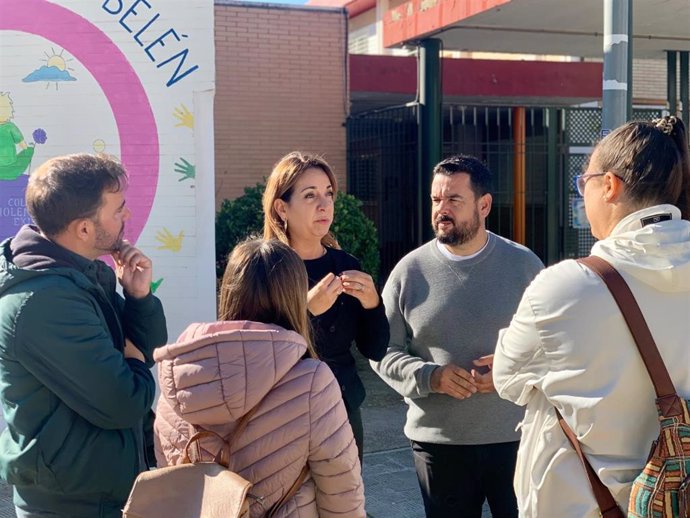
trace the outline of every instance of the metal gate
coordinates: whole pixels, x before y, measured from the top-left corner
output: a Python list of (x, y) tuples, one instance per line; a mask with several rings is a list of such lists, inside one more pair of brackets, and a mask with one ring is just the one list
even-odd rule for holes
[(558, 111), (545, 108), (527, 108), (525, 114), (525, 135), (524, 146), (516, 145), (514, 111), (512, 107), (462, 106), (449, 105), (444, 108), (444, 136), (443, 157), (463, 153), (476, 156), (486, 162), (493, 175), (493, 206), (486, 225), (491, 231), (514, 240), (514, 166), (517, 155), (523, 154), (526, 173), (525, 198), (526, 208), (526, 245), (546, 261), (549, 255), (548, 236), (551, 224), (558, 225), (557, 221), (549, 221), (547, 209), (549, 188), (558, 190), (559, 175), (553, 164), (549, 165), (549, 147), (553, 148), (553, 154), (561, 147), (557, 132), (548, 130), (551, 126), (554, 131), (558, 126)]
[[(514, 220), (514, 162), (516, 153), (523, 153), (526, 172), (525, 200), (526, 214), (526, 230), (525, 243), (548, 265), (564, 258), (586, 256), (594, 242), (582, 210), (582, 202), (574, 188), (573, 179), (581, 170), (599, 136), (601, 120), (600, 108), (527, 108), (525, 114), (525, 132), (524, 147), (516, 146), (514, 108), (505, 106), (481, 106), (445, 104), (443, 108), (443, 157), (461, 153), (474, 155), (486, 162), (494, 176), (493, 205), (486, 227), (498, 234), (513, 240)], [(392, 107), (351, 116), (347, 123), (348, 153), (348, 191), (364, 202), (364, 210), (378, 227), (381, 253), (380, 281), (384, 282), (391, 270), (400, 258), (421, 243), (416, 228), (418, 178), (416, 105)], [(635, 110), (634, 119), (649, 119), (660, 115), (660, 110)]]
[[(383, 282), (399, 259), (421, 243), (416, 228), (418, 175), (417, 146), (417, 121), (416, 106), (392, 107), (349, 117), (347, 124), (348, 146), (348, 191), (364, 202), (364, 210), (378, 227), (381, 253), (380, 278)], [(459, 153), (475, 155), (486, 162), (494, 176), (493, 207), (487, 223), (489, 230), (508, 238), (513, 238), (513, 164), (515, 149), (513, 134), (512, 107), (500, 107), (444, 105), (443, 157)], [(560, 192), (560, 186), (553, 185), (553, 181), (560, 182), (556, 163), (549, 168), (549, 148), (553, 156), (562, 145), (554, 139), (560, 134), (549, 130), (549, 121), (555, 131), (560, 116), (557, 110), (535, 108), (526, 110), (526, 137), (524, 150), (527, 173), (526, 197), (527, 217), (527, 245), (546, 261), (549, 227), (547, 223), (548, 191)], [(559, 226), (560, 215), (556, 215), (555, 227)]]
[(398, 106), (350, 117), (347, 123), (348, 157), (348, 191), (364, 203), (363, 210), (373, 220), (378, 230), (381, 261), (379, 280), (382, 284), (398, 260), (416, 246), (415, 218), (417, 213), (416, 189), (418, 168), (417, 161), (417, 128), (416, 107)]

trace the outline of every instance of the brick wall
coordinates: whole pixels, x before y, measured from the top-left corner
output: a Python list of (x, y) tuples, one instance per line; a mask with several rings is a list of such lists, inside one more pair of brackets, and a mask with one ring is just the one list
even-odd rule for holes
[[(633, 61), (633, 95), (636, 103), (642, 104), (666, 106), (667, 101), (667, 59), (637, 59)], [(680, 85), (680, 66), (677, 62), (676, 79), (676, 85), (678, 109), (680, 110), (680, 100), (681, 96)]]
[(310, 151), (323, 155), (336, 172), (341, 188), (345, 189), (346, 165), (346, 133), (344, 124), (349, 108), (347, 73), (347, 19), (344, 11), (318, 8), (297, 8), (221, 1), (215, 0), (216, 84), (215, 108), (216, 206), (225, 198), (234, 198), (242, 194), (245, 186), (253, 185), (269, 174), (274, 163), (287, 153), (294, 150)]
[(667, 96), (667, 66), (665, 60), (635, 59), (633, 62), (633, 96), (636, 103), (649, 104), (665, 104)]

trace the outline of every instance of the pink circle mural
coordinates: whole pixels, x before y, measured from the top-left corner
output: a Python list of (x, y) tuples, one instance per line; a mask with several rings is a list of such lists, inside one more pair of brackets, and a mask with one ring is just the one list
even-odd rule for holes
[(120, 157), (129, 175), (129, 186), (127, 202), (132, 211), (132, 217), (127, 226), (126, 234), (129, 241), (136, 242), (148, 220), (157, 188), (159, 165), (159, 144), (156, 124), (152, 109), (141, 81), (125, 56), (113, 41), (96, 26), (76, 13), (46, 0), (0, 0), (0, 30), (12, 30), (41, 36), (66, 50), (88, 70), (99, 85), (107, 99), (115, 119), (120, 142)]

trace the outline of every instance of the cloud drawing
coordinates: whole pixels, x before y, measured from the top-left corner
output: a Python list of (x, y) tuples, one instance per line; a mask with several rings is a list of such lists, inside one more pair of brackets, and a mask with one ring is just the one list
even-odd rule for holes
[(39, 69), (35, 70), (22, 79), (23, 82), (52, 81), (77, 81), (67, 70), (61, 70), (54, 66), (47, 66), (43, 65)]

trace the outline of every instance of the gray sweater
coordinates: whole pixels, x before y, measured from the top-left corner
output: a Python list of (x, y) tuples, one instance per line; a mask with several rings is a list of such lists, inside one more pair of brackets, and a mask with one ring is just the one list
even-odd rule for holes
[(527, 248), (489, 232), (488, 244), (477, 256), (461, 261), (452, 261), (438, 250), (436, 240), (432, 240), (405, 256), (392, 271), (383, 291), (383, 299), (390, 326), (390, 345), (382, 362), (372, 362), (372, 367), (388, 384), (404, 397), (409, 408), (404, 432), (408, 438), (420, 442), (467, 445), (499, 443), (520, 440), (516, 427), (524, 412), (522, 408), (499, 398), (496, 393), (476, 394), (465, 400), (457, 400), (447, 395), (430, 392), (431, 372), (438, 366), (453, 363), (469, 371), (474, 367), (471, 361), (494, 352), (499, 330), (508, 326), (525, 289), (543, 266), (538, 257)]

